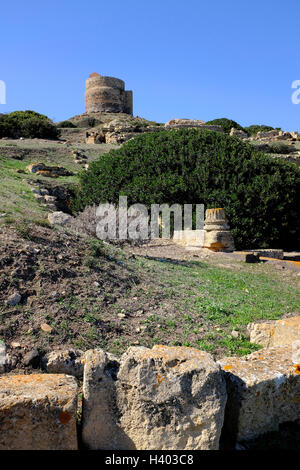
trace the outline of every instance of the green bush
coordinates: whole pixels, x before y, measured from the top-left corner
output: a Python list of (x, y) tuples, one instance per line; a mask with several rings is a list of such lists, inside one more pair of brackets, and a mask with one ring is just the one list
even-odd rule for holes
[(240, 125), (236, 122), (232, 120), (230, 120), (226, 118), (218, 118), (220, 119), (216, 119), (206, 122), (206, 124), (211, 125), (218, 125), (222, 127), (223, 131), (227, 134), (229, 134), (231, 129), (232, 128), (233, 128), (244, 131), (246, 130)]
[[(264, 125), (250, 125), (252, 126), (245, 127), (244, 130), (250, 135), (254, 136), (259, 132), (267, 132), (273, 130), (274, 130), (274, 128), (270, 126)], [(276, 128), (276, 130), (281, 130), (280, 128)]]
[(19, 137), (28, 138), (34, 138), (57, 139), (61, 135), (59, 131), (50, 119), (47, 116), (28, 110), (26, 111), (16, 111), (9, 114), (0, 116), (0, 137), (21, 138)]
[(59, 128), (76, 128), (77, 126), (70, 121), (69, 120), (65, 120), (65, 121), (60, 122), (56, 124), (56, 127)]
[(268, 153), (281, 154), (289, 154), (293, 152), (293, 147), (282, 142), (270, 142), (272, 143), (268, 144)]
[(275, 160), (258, 151), (253, 147), (237, 138), (208, 130), (181, 129), (141, 135), (123, 145), (120, 149), (111, 151), (90, 164), (88, 171), (83, 171), (80, 175), (80, 184), (72, 207), (78, 211), (85, 207), (102, 202), (118, 203), (119, 195), (127, 195), (129, 204), (140, 202), (149, 206), (153, 203), (192, 203), (203, 203), (207, 207), (224, 207), (234, 236), (237, 249), (266, 247), (281, 248), (299, 248), (300, 226), (299, 202), (300, 198), (300, 170), (295, 165), (279, 160)]

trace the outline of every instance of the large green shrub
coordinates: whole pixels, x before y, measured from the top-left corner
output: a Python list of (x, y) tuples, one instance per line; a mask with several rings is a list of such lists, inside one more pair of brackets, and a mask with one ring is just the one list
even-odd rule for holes
[[(270, 126), (264, 125), (250, 125), (252, 126), (245, 127), (244, 130), (250, 135), (254, 136), (259, 132), (267, 132), (273, 130), (274, 130), (274, 128)], [(276, 128), (277, 130), (281, 130), (280, 128)]]
[(244, 128), (241, 125), (234, 121), (226, 118), (218, 118), (220, 119), (216, 119), (206, 122), (206, 124), (213, 125), (218, 125), (222, 127), (223, 131), (227, 134), (229, 134), (231, 129), (232, 128), (233, 128), (244, 131), (246, 132)]
[(123, 145), (120, 149), (111, 151), (92, 163), (87, 171), (81, 172), (79, 189), (74, 202), (74, 209), (81, 210), (87, 206), (104, 202), (118, 203), (119, 195), (127, 195), (129, 204), (139, 202), (148, 206), (152, 203), (204, 203), (206, 207), (224, 207), (232, 229), (237, 248), (279, 247), (288, 248), (299, 248), (300, 226), (299, 202), (300, 198), (300, 170), (294, 165), (268, 157), (240, 139), (208, 130), (180, 129), (141, 135)]
[(19, 137), (28, 138), (34, 138), (57, 139), (61, 135), (59, 131), (50, 119), (47, 116), (28, 110), (26, 111), (16, 111), (9, 114), (0, 116), (0, 137), (21, 138)]

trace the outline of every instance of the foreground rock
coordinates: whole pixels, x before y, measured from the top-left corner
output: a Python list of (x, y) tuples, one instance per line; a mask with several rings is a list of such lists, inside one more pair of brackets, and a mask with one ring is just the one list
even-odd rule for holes
[(223, 435), (231, 440), (233, 445), (236, 441), (247, 441), (265, 433), (278, 430), (281, 423), (300, 420), (300, 365), (294, 364), (292, 360), (293, 351), (291, 346), (283, 346), (276, 348), (265, 349), (241, 358), (235, 357), (226, 358), (220, 361), (226, 377), (228, 398), (226, 408)]
[(49, 213), (48, 216), (48, 220), (51, 225), (62, 225), (62, 226), (69, 222), (72, 217), (68, 214), (65, 213), (61, 211), (56, 211), (52, 213)]
[(122, 356), (120, 365), (116, 359), (102, 351), (91, 351), (87, 353), (84, 375), (83, 398), (83, 441), (87, 447), (94, 449), (136, 449), (140, 450), (153, 449), (159, 450), (218, 449), (220, 434), (222, 428), (226, 396), (225, 382), (219, 367), (209, 354), (190, 348), (155, 346), (152, 350), (141, 347), (132, 347)]
[(76, 380), (72, 377), (61, 375), (13, 375), (0, 377), (0, 450), (77, 450), (76, 424), (77, 390)]
[(130, 441), (126, 442), (126, 438), (118, 422), (118, 412), (116, 408), (116, 398), (117, 392), (115, 383), (119, 365), (117, 358), (101, 350), (91, 350), (86, 353), (85, 358), (83, 389), (82, 437), (83, 444), (90, 449), (105, 449), (109, 450), (114, 449), (130, 449), (134, 448)]
[(300, 340), (300, 316), (296, 316), (280, 320), (264, 322), (260, 323), (252, 323), (248, 324), (247, 329), (250, 334), (250, 342), (261, 345), (265, 347), (270, 347), (286, 345), (291, 345), (295, 341)]
[(48, 372), (54, 374), (66, 374), (74, 376), (80, 379), (83, 375), (84, 364), (83, 361), (83, 352), (75, 349), (64, 351), (53, 351), (45, 355), (43, 359), (43, 365)]

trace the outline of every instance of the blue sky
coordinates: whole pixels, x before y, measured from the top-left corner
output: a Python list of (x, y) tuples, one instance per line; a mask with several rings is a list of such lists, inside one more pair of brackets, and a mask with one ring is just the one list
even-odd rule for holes
[(84, 99), (85, 81), (92, 72), (122, 78), (126, 83), (126, 88), (134, 90), (134, 114), (161, 122), (174, 118), (193, 118), (207, 120), (220, 117), (228, 117), (244, 125), (267, 124), (289, 130), (300, 130), (300, 105), (291, 104), (292, 82), (300, 79), (299, 54), (299, 0), (253, 0), (249, 1), (155, 0), (147, 2), (134, 0), (120, 1), (88, 0), (81, 2), (75, 0), (29, 1), (17, 1), (1, 3), (0, 44), (1, 57), (0, 68), (0, 80), (5, 81), (7, 88), (6, 105), (0, 105), (0, 113), (20, 109), (32, 109), (47, 115), (56, 121), (84, 112)]

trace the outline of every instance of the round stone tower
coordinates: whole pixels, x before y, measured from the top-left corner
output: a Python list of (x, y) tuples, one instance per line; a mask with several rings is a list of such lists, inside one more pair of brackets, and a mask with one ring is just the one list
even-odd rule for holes
[(132, 91), (125, 91), (125, 85), (124, 81), (117, 78), (101, 76), (97, 73), (92, 73), (86, 82), (85, 103), (85, 112), (88, 113), (100, 112), (105, 113), (124, 113), (133, 115), (133, 98)]

